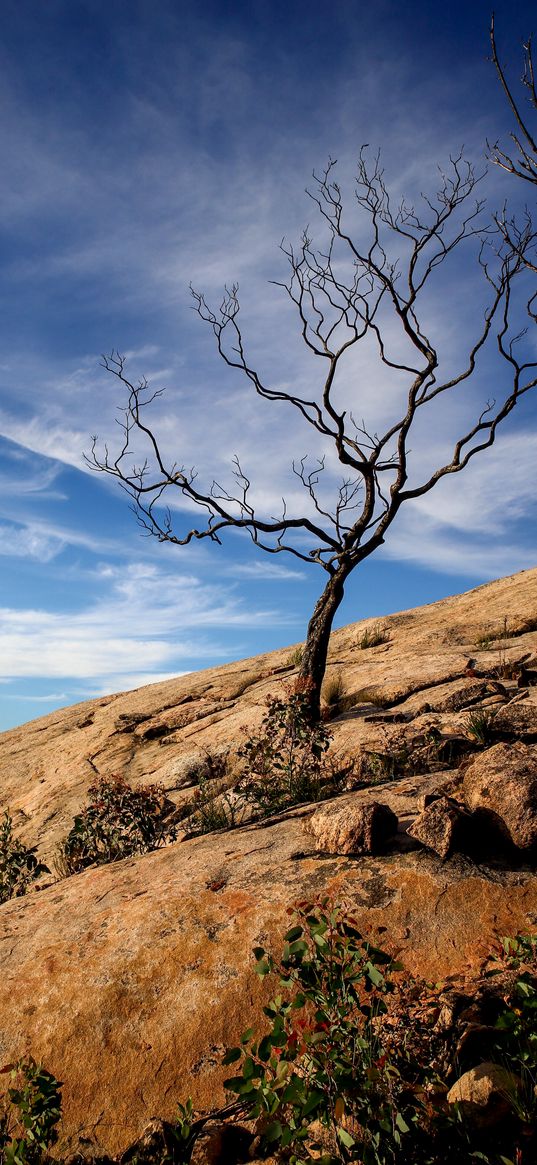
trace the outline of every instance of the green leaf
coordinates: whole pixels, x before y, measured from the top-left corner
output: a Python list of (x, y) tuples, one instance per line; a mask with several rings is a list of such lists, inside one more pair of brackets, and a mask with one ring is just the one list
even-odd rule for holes
[(341, 1127), (338, 1127), (337, 1132), (337, 1137), (346, 1148), (351, 1149), (355, 1144), (355, 1140), (347, 1130)]
[(236, 1047), (227, 1050), (222, 1059), (222, 1064), (226, 1066), (240, 1059), (242, 1054), (241, 1049)]
[(268, 1142), (272, 1142), (281, 1140), (283, 1133), (283, 1129), (282, 1124), (278, 1121), (273, 1121), (266, 1129), (264, 1133), (264, 1137)]
[(303, 937), (303, 928), (300, 926), (293, 927), (285, 934), (284, 939), (285, 942), (292, 943), (297, 939)]
[(367, 962), (365, 968), (368, 978), (374, 986), (379, 987), (383, 985), (385, 981), (383, 975), (371, 962)]
[(400, 1112), (396, 1112), (395, 1124), (402, 1133), (407, 1133), (410, 1131), (409, 1127), (406, 1123)]

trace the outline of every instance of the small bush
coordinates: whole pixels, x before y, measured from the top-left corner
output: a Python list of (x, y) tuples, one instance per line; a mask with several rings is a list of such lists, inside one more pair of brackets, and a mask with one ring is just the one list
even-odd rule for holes
[(229, 765), (229, 748), (213, 748), (205, 747), (199, 756), (194, 759), (185, 773), (185, 781), (192, 785), (204, 782), (222, 781), (227, 776)]
[(73, 827), (58, 848), (56, 862), (58, 873), (62, 876), (74, 875), (90, 866), (104, 864), (151, 851), (176, 838), (175, 826), (167, 825), (164, 814), (165, 795), (161, 787), (155, 784), (133, 789), (122, 777), (112, 776), (102, 778), (88, 790), (88, 803), (74, 820)]
[(520, 1082), (509, 1098), (518, 1117), (527, 1128), (534, 1128), (537, 1120), (537, 936), (519, 936), (502, 940), (503, 951), (495, 961), (496, 965), (488, 974), (499, 974), (508, 979), (503, 992), (502, 1007), (494, 1027), (493, 1056)]
[(389, 633), (379, 622), (364, 631), (358, 641), (358, 647), (363, 650), (381, 645), (389, 641)]
[(238, 787), (241, 794), (251, 805), (255, 815), (263, 816), (280, 811), (294, 804), (318, 800), (325, 794), (329, 773), (324, 759), (331, 742), (331, 737), (324, 723), (311, 724), (309, 716), (309, 688), (307, 682), (298, 680), (285, 688), (285, 697), (268, 697), (267, 710), (259, 732), (248, 738), (238, 751), (238, 756), (245, 764), (245, 771)]
[(11, 1084), (4, 1096), (0, 1116), (0, 1165), (40, 1165), (57, 1138), (56, 1128), (61, 1116), (61, 1083), (43, 1067), (30, 1058), (0, 1070), (3, 1074), (10, 1071)]
[(23, 896), (41, 874), (49, 872), (48, 867), (39, 861), (36, 855), (36, 847), (28, 847), (13, 834), (12, 820), (7, 810), (0, 825), (0, 904), (13, 898)]
[(292, 651), (288, 658), (287, 663), (288, 666), (299, 668), (302, 662), (304, 650), (303, 645), (300, 644)]
[(504, 956), (492, 973), (503, 977), (488, 1001), (496, 1000), (497, 1021), (485, 1029), (491, 1037), (491, 1059), (505, 1066), (513, 1080), (513, 1092), (506, 1095), (512, 1115), (490, 1129), (466, 1121), (460, 1108), (445, 1101), (450, 1084), (460, 1073), (458, 1029), (438, 1025), (439, 989), (404, 974), (388, 954), (363, 938), (351, 913), (325, 899), (319, 904), (300, 903), (278, 960), (261, 947), (253, 949), (259, 977), (277, 976), (277, 993), (264, 1009), (270, 1025), (260, 1039), (250, 1029), (244, 1033), (240, 1046), (229, 1049), (223, 1060), (238, 1073), (225, 1081), (226, 1088), (240, 1100), (247, 1119), (260, 1119), (265, 1150), (294, 1165), (345, 1165), (469, 1165), (478, 1161), (487, 1165), (533, 1165), (536, 1158), (537, 1004), (537, 939), (504, 940)]

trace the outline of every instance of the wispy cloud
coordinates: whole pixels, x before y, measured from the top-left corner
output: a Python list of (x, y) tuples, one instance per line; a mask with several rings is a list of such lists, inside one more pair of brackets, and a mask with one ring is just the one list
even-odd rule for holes
[(133, 676), (168, 675), (185, 660), (224, 657), (229, 654), (229, 648), (218, 642), (218, 632), (225, 627), (246, 628), (289, 624), (289, 616), (271, 610), (253, 610), (225, 587), (203, 583), (195, 576), (177, 577), (147, 564), (131, 564), (126, 571), (113, 571), (109, 593), (101, 601), (92, 603), (76, 613), (59, 614), (44, 610), (11, 608), (0, 610), (0, 668), (4, 678), (31, 676), (43, 678), (72, 677), (109, 684), (123, 676), (122, 687)]

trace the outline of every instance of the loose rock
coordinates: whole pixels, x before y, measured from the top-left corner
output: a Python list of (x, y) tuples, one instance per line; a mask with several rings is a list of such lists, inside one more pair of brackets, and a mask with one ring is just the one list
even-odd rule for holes
[(398, 823), (396, 814), (387, 806), (373, 800), (368, 804), (346, 805), (342, 807), (321, 807), (306, 823), (307, 830), (313, 834), (317, 850), (336, 854), (377, 854), (385, 848), (387, 843), (396, 833)]
[(468, 833), (468, 828), (471, 818), (465, 808), (452, 799), (444, 796), (440, 796), (429, 803), (408, 829), (409, 835), (419, 841), (428, 848), (439, 854), (444, 861), (453, 851), (464, 847)]

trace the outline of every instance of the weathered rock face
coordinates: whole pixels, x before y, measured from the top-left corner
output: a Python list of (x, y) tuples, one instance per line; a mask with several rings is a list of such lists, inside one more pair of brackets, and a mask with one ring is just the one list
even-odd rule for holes
[(537, 879), (528, 871), (486, 873), (461, 857), (444, 864), (424, 851), (373, 858), (328, 857), (314, 850), (303, 823), (310, 810), (302, 809), (278, 821), (179, 843), (141, 858), (91, 870), (0, 908), (0, 1064), (30, 1052), (63, 1081), (64, 1115), (62, 1148), (76, 1148), (82, 1136), (103, 1151), (117, 1153), (137, 1138), (151, 1117), (172, 1118), (178, 1100), (191, 1094), (198, 1109), (223, 1103), (221, 1055), (251, 1023), (261, 1023), (261, 986), (253, 970), (252, 947), (274, 943), (289, 924), (288, 905), (294, 901), (327, 893), (352, 905), (363, 931), (402, 957), (411, 970), (434, 981), (481, 962), (493, 936), (527, 928), (537, 916)]
[[(66, 835), (95, 778), (118, 773), (133, 784), (160, 782), (177, 806), (189, 798), (196, 780), (192, 773), (204, 750), (237, 745), (243, 729), (255, 727), (262, 718), (268, 693), (277, 694), (297, 673), (290, 661), (290, 647), (279, 651), (65, 709), (0, 735), (0, 810), (8, 806), (20, 835), (30, 844), (38, 843), (41, 858), (51, 861), (57, 842)], [(421, 734), (426, 743), (431, 728), (459, 733), (471, 709), (497, 689), (497, 679), (489, 674), (501, 665), (526, 655), (525, 667), (537, 653), (537, 572), (536, 568), (425, 607), (386, 617), (382, 622), (389, 639), (375, 648), (361, 650), (359, 644), (366, 624), (354, 624), (333, 632), (327, 676), (335, 669), (343, 677), (345, 710), (333, 725), (336, 746), (355, 755), (363, 746), (381, 753), (398, 747), (407, 722), (413, 739)], [(525, 700), (504, 714), (515, 721), (514, 736), (535, 731), (536, 686), (530, 687)], [(512, 639), (495, 642), (494, 635), (502, 635), (506, 614)], [(370, 702), (378, 697), (385, 708)], [(510, 687), (517, 691), (516, 676)]]
[(467, 805), (481, 814), (485, 825), (489, 822), (495, 825), (511, 844), (522, 850), (535, 850), (537, 846), (537, 746), (518, 742), (513, 744), (500, 743), (489, 749), (473, 761), (464, 775), (463, 794)]
[[(534, 750), (537, 736), (537, 687), (518, 691), (515, 674), (502, 677), (503, 696), (491, 672), (507, 660), (526, 656), (526, 669), (537, 651), (537, 570), (438, 604), (384, 620), (390, 639), (376, 648), (359, 650), (362, 628), (349, 627), (334, 633), (329, 664), (342, 674), (345, 686), (344, 711), (333, 724), (336, 747), (357, 759), (357, 781), (370, 787), (351, 789), (321, 806), (303, 806), (265, 822), (181, 841), (146, 856), (91, 870), (0, 906), (0, 1066), (30, 1052), (63, 1081), (64, 1119), (58, 1152), (77, 1151), (82, 1141), (108, 1154), (121, 1152), (141, 1134), (151, 1117), (173, 1118), (177, 1101), (191, 1094), (198, 1109), (223, 1102), (221, 1054), (248, 1026), (262, 1023), (263, 992), (271, 992), (253, 973), (252, 946), (276, 945), (289, 924), (288, 908), (293, 902), (326, 894), (352, 906), (363, 932), (403, 959), (410, 970), (435, 982), (453, 972), (473, 976), (496, 936), (537, 928), (537, 877), (530, 862), (511, 870), (507, 862), (481, 863), (451, 852), (453, 831), (446, 852), (446, 861), (422, 846), (432, 842), (443, 851), (449, 829), (419, 837), (412, 824), (437, 798), (483, 803), (485, 788), (496, 788), (498, 810), (520, 840), (530, 837), (531, 765), (522, 780), (514, 777), (508, 801), (501, 799), (501, 773), (494, 749), (508, 747), (520, 759), (520, 747), (510, 739), (470, 762), (465, 775), (457, 768), (464, 753), (478, 748), (468, 731), (468, 711), (492, 698), (508, 719), (513, 695), (522, 695), (525, 749)], [(287, 662), (289, 650), (70, 708), (0, 737), (0, 807), (9, 806), (18, 830), (46, 859), (80, 807), (96, 776), (119, 773), (133, 783), (160, 781), (178, 808), (190, 797), (204, 750), (236, 745), (242, 727), (260, 723), (267, 693), (279, 691), (294, 669)], [(345, 841), (343, 825), (361, 821), (367, 849), (367, 822), (373, 821), (376, 801), (397, 818), (397, 832), (385, 854), (356, 856), (356, 841)], [(501, 626), (507, 611), (515, 635), (499, 654), (475, 646), (479, 636)], [(329, 845), (317, 850), (321, 832)]]

